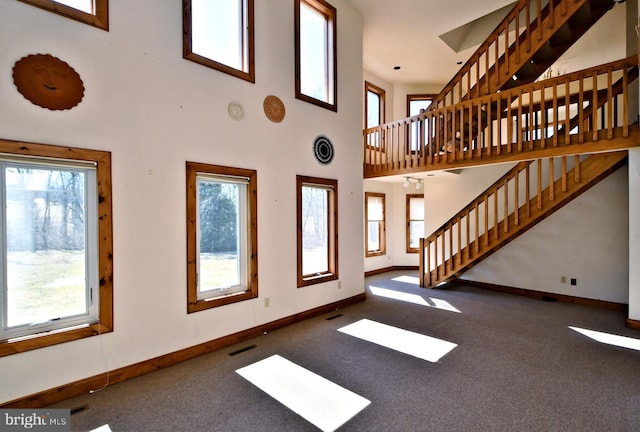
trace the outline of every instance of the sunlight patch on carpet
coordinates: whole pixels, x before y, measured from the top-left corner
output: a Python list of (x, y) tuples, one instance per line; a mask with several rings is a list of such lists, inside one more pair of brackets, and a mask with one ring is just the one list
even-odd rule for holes
[(419, 279), (418, 277), (403, 275), (404, 276), (399, 276), (391, 279), (391, 280), (404, 283), (416, 285), (419, 285)]
[(372, 294), (378, 296), (402, 301), (420, 305), (458, 313), (462, 312), (446, 301), (441, 299), (430, 298), (426, 299), (419, 295), (392, 290), (373, 286), (368, 286)]
[(354, 323), (338, 329), (338, 331), (400, 352), (425, 360), (432, 362), (437, 362), (445, 355), (455, 348), (457, 344), (377, 322), (366, 319), (363, 319)]
[(108, 424), (106, 424), (90, 431), (91, 432), (112, 432), (112, 431)]
[(370, 401), (300, 366), (278, 355), (274, 355), (265, 359), (239, 369), (235, 371), (257, 387), (323, 431), (334, 431), (353, 417), (370, 404)]
[(640, 340), (638, 339), (608, 333), (569, 326), (569, 328), (586, 336), (592, 339), (602, 343), (640, 351)]

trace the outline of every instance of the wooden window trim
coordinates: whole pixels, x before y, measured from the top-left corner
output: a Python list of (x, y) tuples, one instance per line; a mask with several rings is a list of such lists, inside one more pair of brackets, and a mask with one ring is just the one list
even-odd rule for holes
[[(297, 233), (297, 287), (299, 288), (338, 279), (338, 184), (337, 180), (297, 175), (296, 178), (296, 211)], [(321, 186), (330, 187), (332, 191), (331, 197), (328, 201), (328, 215), (329, 219), (328, 224), (328, 271), (322, 274), (311, 277), (305, 277), (302, 272), (303, 264), (302, 213), (302, 187), (306, 184), (314, 184)]]
[(95, 163), (96, 167), (97, 197), (98, 215), (97, 213), (98, 239), (99, 309), (99, 322), (92, 324), (67, 330), (53, 331), (13, 340), (0, 341), (0, 357), (107, 333), (113, 331), (113, 243), (112, 210), (111, 157), (111, 152), (23, 142), (0, 140), (0, 153), (11, 154), (29, 157), (42, 157), (54, 159), (84, 161)]
[(247, 8), (247, 51), (247, 71), (240, 70), (195, 53), (192, 50), (192, 31), (191, 27), (192, 19), (192, 11), (191, 0), (183, 0), (183, 58), (244, 80), (255, 84), (255, 45), (254, 14), (254, 0), (246, 0)]
[[(337, 66), (337, 13), (336, 8), (324, 0), (294, 0), (294, 29), (295, 61), (295, 97), (300, 100), (313, 104), (332, 111), (337, 112), (338, 108)], [(315, 9), (326, 17), (330, 38), (329, 47), (331, 51), (328, 55), (330, 77), (327, 90), (329, 94), (330, 103), (304, 94), (301, 90), (301, 58), (300, 51), (301, 47), (300, 38), (300, 11), (301, 3), (305, 3)]]
[(410, 103), (413, 101), (423, 101), (430, 100), (433, 102), (437, 96), (437, 94), (407, 94), (406, 97), (406, 109), (407, 117), (410, 117)]
[[(414, 101), (429, 101), (429, 100), (433, 103), (438, 94), (406, 94), (406, 111), (407, 117), (411, 117), (410, 110), (411, 102)], [(413, 150), (411, 147), (411, 132), (408, 128), (412, 127), (407, 124), (407, 129), (405, 135), (406, 136), (405, 149), (407, 154), (416, 154), (418, 150)]]
[[(385, 194), (381, 193), (365, 192), (365, 257), (371, 257), (385, 255), (386, 253), (386, 202)], [(382, 199), (382, 220), (380, 223), (379, 231), (380, 245), (380, 249), (375, 251), (370, 251), (368, 244), (368, 224), (369, 220), (368, 213), (368, 199), (371, 197), (377, 197)]]
[(107, 31), (109, 30), (109, 19), (108, 0), (95, 0), (95, 14), (90, 14), (68, 6), (53, 0), (18, 0), (22, 2), (57, 14)]
[[(259, 297), (258, 296), (258, 248), (257, 225), (257, 172), (253, 170), (192, 162), (186, 162), (186, 201), (187, 223), (186, 227), (187, 237), (187, 312), (192, 313)], [(203, 173), (225, 175), (236, 177), (243, 177), (249, 179), (248, 190), (248, 207), (247, 221), (249, 229), (248, 236), (250, 247), (248, 251), (249, 259), (247, 264), (248, 278), (248, 286), (246, 291), (213, 299), (199, 300), (197, 290), (197, 224), (198, 206), (196, 177), (198, 173)]]
[(386, 94), (385, 90), (365, 80), (365, 89), (364, 126), (365, 130), (369, 127), (367, 126), (368, 102), (368, 91), (378, 95), (379, 99), (379, 105), (378, 109), (379, 111), (380, 125), (386, 124)]
[(419, 253), (419, 248), (410, 248), (410, 223), (411, 222), (410, 215), (410, 203), (412, 198), (420, 198), (424, 199), (424, 194), (407, 194), (406, 197), (406, 237), (405, 235), (406, 241), (406, 253)]

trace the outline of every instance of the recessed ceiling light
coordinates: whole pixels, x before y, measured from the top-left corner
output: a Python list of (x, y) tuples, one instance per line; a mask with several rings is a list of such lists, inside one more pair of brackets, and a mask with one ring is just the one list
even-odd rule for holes
[(401, 66), (394, 66), (393, 69), (396, 70), (400, 70), (401, 68)]

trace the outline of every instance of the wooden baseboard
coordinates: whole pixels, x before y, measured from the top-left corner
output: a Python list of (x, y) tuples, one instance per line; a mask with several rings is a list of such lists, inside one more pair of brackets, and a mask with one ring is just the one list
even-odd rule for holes
[(628, 318), (627, 321), (627, 327), (637, 330), (640, 330), (640, 321)]
[(295, 323), (366, 300), (366, 293), (362, 293), (355, 296), (335, 302), (264, 324), (239, 332), (184, 349), (117, 369), (97, 375), (1, 404), (0, 408), (41, 408), (94, 390), (103, 388), (106, 384), (111, 385), (151, 372), (161, 369), (198, 356), (215, 351)]
[(419, 266), (389, 266), (391, 267), (387, 267), (373, 270), (365, 272), (365, 277), (367, 277), (392, 271), (405, 270), (419, 270)]
[(628, 310), (628, 305), (626, 304), (607, 301), (584, 298), (561, 294), (551, 293), (526, 289), (505, 286), (467, 280), (455, 279), (448, 283), (461, 285), (465, 285), (502, 292), (521, 295), (541, 300), (547, 300), (565, 302), (625, 312), (625, 314)]

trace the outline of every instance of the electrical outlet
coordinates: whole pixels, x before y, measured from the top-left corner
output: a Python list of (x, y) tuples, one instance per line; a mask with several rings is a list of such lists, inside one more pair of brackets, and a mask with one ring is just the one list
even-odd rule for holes
[(576, 278), (571, 278), (570, 283), (570, 284), (574, 286), (577, 285), (577, 280)]
[(265, 307), (269, 307), (270, 305), (270, 299), (269, 297), (265, 297), (264, 302)]
[(567, 281), (567, 280), (566, 276), (561, 276), (561, 283), (566, 283)]
[(338, 289), (341, 289), (341, 281), (338, 281)]

